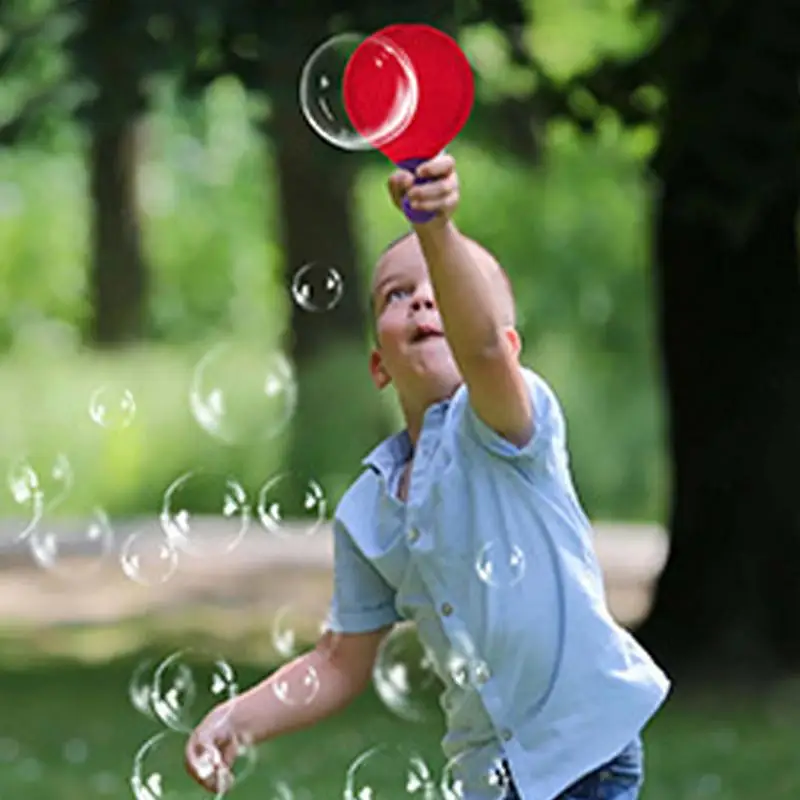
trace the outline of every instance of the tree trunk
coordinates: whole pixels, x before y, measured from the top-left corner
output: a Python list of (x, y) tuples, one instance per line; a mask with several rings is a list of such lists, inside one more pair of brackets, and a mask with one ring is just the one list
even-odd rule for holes
[(142, 252), (136, 187), (137, 151), (137, 124), (146, 106), (141, 89), (143, 49), (141, 22), (130, 3), (124, 0), (109, 4), (103, 0), (93, 0), (87, 4), (84, 28), (73, 41), (73, 57), (82, 78), (92, 80), (98, 93), (88, 110), (90, 135), (89, 156), (90, 189), (93, 206), (91, 288), (93, 307), (91, 339), (97, 345), (118, 345), (138, 339), (143, 331), (146, 311), (147, 275)]
[(142, 335), (145, 321), (147, 290), (147, 273), (142, 252), (136, 186), (137, 148), (137, 127), (136, 116), (128, 119), (108, 121), (101, 118), (94, 125), (90, 147), (90, 182), (93, 207), (93, 239), (91, 281), (93, 306), (93, 315), (91, 335), (93, 343), (100, 345), (119, 345), (136, 340)]
[(800, 666), (800, 514), (797, 501), (800, 442), (800, 289), (797, 232), (799, 198), (797, 140), (800, 121), (797, 87), (797, 33), (781, 15), (781, 2), (746, 8), (740, 4), (715, 21), (712, 35), (701, 14), (688, 11), (675, 27), (671, 54), (692, 53), (692, 60), (668, 77), (669, 115), (657, 164), (663, 183), (656, 229), (656, 265), (660, 303), (660, 338), (664, 362), (672, 461), (671, 554), (659, 584), (652, 614), (639, 631), (640, 639), (674, 676), (693, 678), (761, 678)]

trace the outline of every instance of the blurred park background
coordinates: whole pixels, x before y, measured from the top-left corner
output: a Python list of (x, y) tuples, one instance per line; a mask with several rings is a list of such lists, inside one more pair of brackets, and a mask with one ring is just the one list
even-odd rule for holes
[[(387, 160), (366, 148), (334, 145), (342, 46), (393, 22), (428, 22), (456, 36), (474, 66), (478, 104), (453, 147), (464, 188), (457, 224), (495, 253), (514, 282), (526, 363), (548, 379), (565, 406), (575, 483), (596, 529), (613, 614), (636, 632), (675, 679), (674, 697), (648, 730), (648, 800), (794, 798), (800, 795), (800, 694), (793, 683), (800, 658), (800, 513), (796, 502), (800, 437), (800, 297), (798, 266), (800, 14), (792, 0), (769, 0), (758, 6), (732, 0), (508, 0), (388, 4), (195, 0), (0, 0), (0, 460), (6, 480), (0, 506), (0, 799), (133, 797), (134, 756), (148, 740), (140, 771), (162, 779), (138, 790), (139, 798), (195, 799), (181, 779), (180, 730), (229, 689), (252, 684), (315, 639), (330, 592), (330, 541), (326, 523), (368, 449), (401, 424), (392, 398), (376, 396), (367, 372), (370, 324), (367, 286), (377, 254), (408, 227), (386, 198)], [(319, 728), (265, 746), (232, 797), (282, 800), (341, 797), (349, 764), (375, 744), (417, 749), (437, 776), (442, 769), (434, 680), (412, 672), (404, 690), (379, 684), (351, 709)], [(414, 796), (402, 755), (378, 772), (373, 800)], [(300, 90), (302, 67), (331, 36), (341, 43), (316, 60), (308, 93)], [(385, 678), (416, 651), (404, 638), (395, 663), (384, 664)], [(314, 132), (308, 114), (331, 135)]]

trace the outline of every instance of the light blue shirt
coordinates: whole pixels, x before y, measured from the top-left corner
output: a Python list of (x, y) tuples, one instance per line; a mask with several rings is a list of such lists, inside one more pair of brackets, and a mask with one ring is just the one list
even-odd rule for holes
[[(519, 791), (524, 800), (550, 800), (585, 774), (605, 764), (636, 737), (667, 696), (670, 681), (644, 650), (609, 614), (589, 521), (580, 506), (569, 471), (564, 417), (554, 393), (538, 374), (524, 370), (534, 409), (534, 434), (529, 443), (519, 449), (486, 426), (471, 409), (465, 385), (451, 399), (428, 408), (414, 457), (406, 504), (392, 490), (396, 475), (412, 454), (406, 431), (384, 441), (364, 461), (367, 468), (346, 493), (335, 514), (335, 579), (330, 621), (333, 631), (355, 633), (371, 631), (404, 619), (412, 620), (445, 685), (442, 702), (448, 728), (442, 745), (446, 756), (464, 765), (464, 798), (496, 800), (482, 773), (494, 759), (506, 758)], [(471, 679), (465, 684), (447, 666), (454, 658), (470, 664)]]

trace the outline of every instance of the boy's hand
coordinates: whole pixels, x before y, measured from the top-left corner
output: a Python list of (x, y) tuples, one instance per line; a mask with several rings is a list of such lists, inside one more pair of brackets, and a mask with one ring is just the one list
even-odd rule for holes
[(233, 765), (240, 753), (241, 741), (231, 722), (231, 703), (224, 703), (212, 710), (190, 735), (185, 751), (185, 767), (190, 776), (201, 786), (213, 794), (229, 791), (233, 784)]
[(447, 154), (441, 154), (417, 167), (416, 177), (430, 182), (414, 185), (415, 175), (406, 170), (397, 170), (389, 179), (388, 186), (393, 202), (398, 208), (402, 209), (403, 200), (407, 196), (411, 205), (415, 209), (435, 213), (436, 217), (425, 226), (434, 223), (446, 223), (454, 214), (460, 199), (458, 177), (455, 166), (455, 159)]

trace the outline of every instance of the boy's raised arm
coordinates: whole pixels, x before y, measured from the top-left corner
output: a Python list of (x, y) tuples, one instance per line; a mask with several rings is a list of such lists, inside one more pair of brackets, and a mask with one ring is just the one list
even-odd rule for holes
[(518, 339), (515, 331), (504, 321), (496, 276), (489, 274), (488, 267), (478, 263), (470, 251), (469, 244), (450, 219), (460, 199), (454, 159), (446, 153), (422, 165), (417, 172), (419, 177), (431, 179), (430, 183), (410, 187), (413, 180), (409, 174), (395, 173), (389, 186), (396, 203), (407, 193), (413, 207), (438, 213), (433, 221), (414, 226), (426, 260), (438, 307), (451, 350), (469, 391), (470, 403), (476, 414), (484, 423), (513, 444), (521, 447), (529, 441), (533, 432), (533, 414), (530, 395), (518, 359)]

